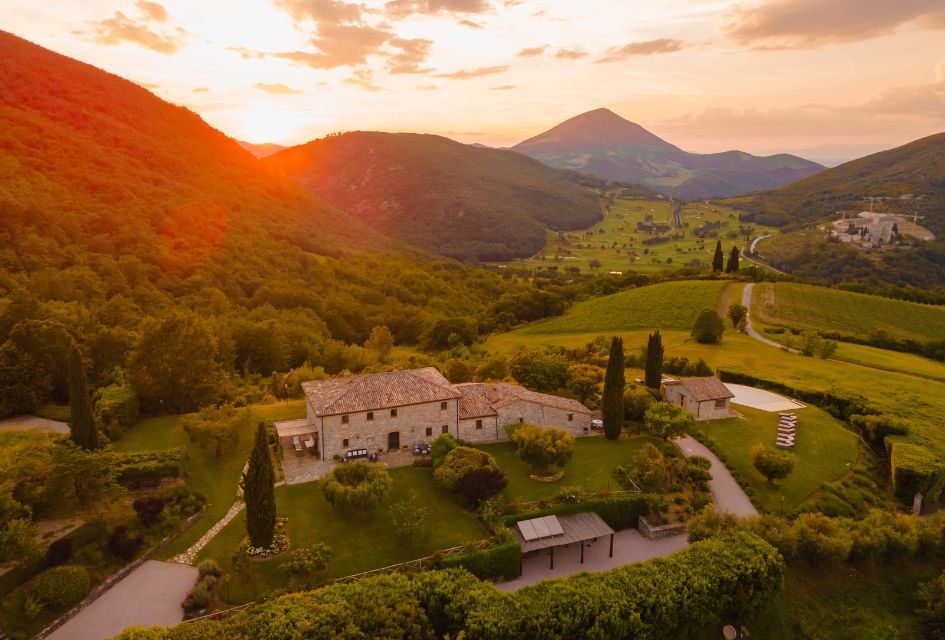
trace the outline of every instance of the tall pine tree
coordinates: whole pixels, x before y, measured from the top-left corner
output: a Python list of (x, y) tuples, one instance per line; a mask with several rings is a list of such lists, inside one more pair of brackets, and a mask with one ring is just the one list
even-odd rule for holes
[(663, 367), (664, 351), (659, 330), (649, 336), (646, 353), (645, 368), (645, 383), (647, 387), (654, 389), (659, 389), (661, 384)]
[(724, 265), (724, 255), (722, 247), (721, 240), (718, 240), (715, 250), (713, 260), (713, 264), (712, 268), (714, 272), (722, 272)]
[(70, 347), (68, 365), (68, 383), (71, 417), (71, 439), (79, 446), (87, 450), (94, 450), (99, 448), (100, 444), (88, 390), (84, 363), (77, 345), (73, 341)]
[(623, 396), (625, 388), (625, 378), (624, 355), (622, 338), (615, 336), (612, 341), (605, 377), (602, 401), (603, 415), (603, 427), (606, 437), (613, 440), (619, 438), (623, 426), (624, 416)]
[(247, 471), (243, 477), (244, 496), (247, 514), (247, 529), (251, 546), (266, 548), (271, 547), (274, 535), (276, 519), (276, 508), (274, 492), (275, 477), (268, 448), (268, 440), (264, 423), (260, 422), (257, 430), (255, 444), (250, 457)]
[(737, 246), (733, 246), (730, 253), (726, 267), (725, 271), (728, 273), (736, 273), (739, 268), (739, 250)]

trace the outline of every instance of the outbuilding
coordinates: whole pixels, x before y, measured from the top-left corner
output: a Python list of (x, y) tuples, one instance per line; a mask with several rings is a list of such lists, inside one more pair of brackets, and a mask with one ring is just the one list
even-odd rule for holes
[(697, 420), (707, 420), (728, 418), (733, 416), (730, 403), (734, 395), (717, 377), (702, 377), (683, 380), (677, 380), (666, 382), (664, 386), (666, 402), (681, 406)]

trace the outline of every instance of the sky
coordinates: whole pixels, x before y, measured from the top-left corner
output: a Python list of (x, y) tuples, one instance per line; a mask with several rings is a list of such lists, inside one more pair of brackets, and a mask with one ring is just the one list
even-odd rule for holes
[(945, 130), (945, 0), (366, 0), (362, 3), (329, 0), (0, 0), (0, 28), (137, 82), (164, 99), (194, 110), (213, 126), (240, 140), (296, 144), (346, 130), (414, 131), (444, 135), (461, 141), (508, 147), (584, 111), (604, 106), (688, 151), (705, 152), (739, 149), (755, 153), (794, 151), (815, 159), (846, 159)]

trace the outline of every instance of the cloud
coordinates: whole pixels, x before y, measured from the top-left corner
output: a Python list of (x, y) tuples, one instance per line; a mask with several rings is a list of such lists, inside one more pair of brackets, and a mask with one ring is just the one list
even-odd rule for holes
[(293, 88), (281, 83), (269, 83), (257, 82), (254, 87), (268, 94), (275, 95), (297, 94), (302, 93), (301, 91)]
[(136, 5), (141, 12), (137, 17), (131, 17), (120, 11), (115, 11), (112, 17), (89, 23), (92, 28), (90, 32), (75, 31), (79, 36), (90, 36), (94, 42), (112, 47), (127, 41), (166, 55), (171, 55), (177, 52), (185, 41), (188, 34), (183, 28), (178, 27), (174, 29), (160, 31), (152, 28), (152, 22), (162, 23), (167, 20), (167, 12), (161, 4), (139, 1)]
[(490, 0), (391, 0), (384, 5), (386, 15), (394, 19), (401, 19), (416, 14), (432, 15), (441, 14), (479, 14), (491, 11), (492, 7)]
[(355, 86), (370, 92), (378, 92), (383, 91), (382, 87), (376, 86), (373, 82), (374, 75), (373, 72), (367, 69), (358, 69), (360, 70), (355, 70), (353, 76), (344, 80), (344, 83), (348, 85)]
[(646, 41), (632, 42), (620, 47), (611, 47), (607, 52), (606, 56), (596, 61), (599, 63), (606, 63), (618, 61), (631, 57), (653, 55), (657, 54), (677, 52), (685, 48), (687, 44), (680, 40), (665, 38)]
[(165, 7), (159, 3), (146, 1), (147, 0), (137, 0), (136, 5), (140, 10), (148, 15), (152, 20), (163, 23), (167, 21), (168, 17), (168, 13)]
[(388, 55), (388, 71), (393, 74), (416, 73), (429, 73), (432, 69), (421, 66), (429, 54), (434, 41), (423, 39), (404, 39), (395, 37), (390, 40), (388, 44), (393, 50)]
[(430, 91), (434, 91), (439, 89), (438, 85), (430, 84), (425, 85), (418, 85), (413, 87), (414, 90)]
[(333, 24), (320, 24), (317, 37), (311, 39), (318, 52), (293, 51), (262, 54), (291, 61), (317, 69), (330, 69), (342, 66), (354, 66), (366, 63), (368, 57), (376, 52), (391, 38), (391, 34), (383, 30), (368, 26)]
[(541, 55), (548, 49), (547, 44), (542, 46), (522, 49), (516, 55), (519, 57), (532, 57)]
[(437, 74), (434, 77), (452, 79), (469, 79), (483, 76), (496, 74), (505, 72), (508, 68), (505, 64), (499, 66), (481, 67), (476, 69), (466, 70), (460, 70), (453, 72)]
[(193, 89), (193, 92), (198, 93), (210, 92), (208, 87), (200, 87), (198, 88)]
[(467, 19), (463, 19), (458, 22), (459, 26), (460, 25), (475, 29), (483, 29), (484, 27), (480, 24), (476, 22)]
[(491, 87), (491, 90), (499, 91), (503, 91), (512, 90), (516, 88), (516, 85), (503, 85), (499, 86)]
[(728, 22), (721, 28), (733, 41), (741, 45), (761, 49), (812, 48), (835, 43), (853, 42), (888, 35), (907, 24), (926, 29), (945, 29), (945, 3), (939, 0), (795, 0), (767, 0), (753, 6), (737, 5), (727, 16)]
[(295, 20), (311, 19), (319, 23), (339, 24), (349, 22), (359, 22), (366, 9), (363, 5), (332, 0), (276, 0), (275, 5), (289, 13)]
[(561, 59), (579, 59), (585, 57), (587, 53), (579, 49), (560, 49), (555, 53), (555, 57)]

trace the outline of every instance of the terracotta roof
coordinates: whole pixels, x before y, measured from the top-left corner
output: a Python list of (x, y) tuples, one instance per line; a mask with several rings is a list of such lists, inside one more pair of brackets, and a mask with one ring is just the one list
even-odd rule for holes
[(591, 413), (589, 409), (577, 400), (531, 391), (521, 386), (507, 383), (497, 383), (488, 387), (489, 398), (495, 407), (501, 407), (518, 400), (544, 405), (576, 413)]
[(335, 378), (331, 379), (305, 382), (302, 387), (316, 415), (321, 416), (343, 414), (460, 398), (461, 394), (433, 367), (420, 369)]
[(463, 395), (459, 402), (459, 419), (468, 419), (493, 416), (498, 415), (489, 397), (487, 385), (480, 383), (462, 383), (453, 386)]
[(666, 386), (677, 385), (681, 385), (692, 394), (695, 400), (700, 402), (704, 401), (728, 398), (734, 397), (734, 394), (716, 377), (702, 377), (666, 383)]

